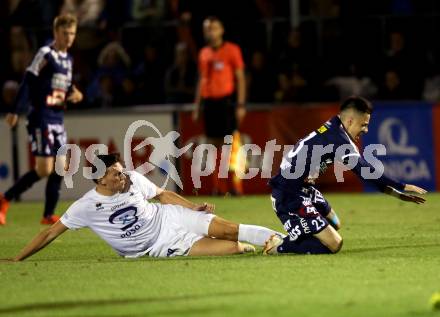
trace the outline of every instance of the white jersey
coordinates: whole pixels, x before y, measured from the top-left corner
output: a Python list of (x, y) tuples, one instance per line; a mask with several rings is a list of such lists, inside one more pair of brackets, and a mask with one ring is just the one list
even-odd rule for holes
[(112, 196), (105, 196), (97, 193), (96, 189), (92, 189), (81, 198), (71, 205), (65, 213), (60, 219), (63, 224), (70, 229), (76, 229), (88, 227), (109, 244), (116, 252), (122, 256), (133, 257), (141, 256), (147, 253), (159, 236), (163, 223), (162, 218), (164, 213), (159, 211), (162, 205), (150, 203), (146, 200), (153, 198), (157, 195), (157, 186), (142, 175), (134, 171), (126, 172), (132, 183), (128, 191), (124, 193), (119, 193)]

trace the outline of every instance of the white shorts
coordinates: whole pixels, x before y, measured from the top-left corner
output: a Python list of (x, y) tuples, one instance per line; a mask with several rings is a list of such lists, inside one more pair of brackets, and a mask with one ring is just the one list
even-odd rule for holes
[(169, 257), (187, 255), (189, 252), (193, 244), (202, 238), (208, 236), (208, 230), (211, 222), (215, 215), (204, 212), (195, 211), (176, 205), (161, 205), (158, 213), (163, 213), (162, 216), (161, 227), (159, 235), (156, 241), (149, 249), (147, 255), (154, 257)]

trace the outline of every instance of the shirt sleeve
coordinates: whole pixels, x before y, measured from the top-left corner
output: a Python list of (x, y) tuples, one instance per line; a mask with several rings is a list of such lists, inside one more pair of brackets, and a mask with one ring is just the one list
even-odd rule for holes
[(362, 168), (367, 168), (371, 170), (376, 169), (361, 156), (359, 156), (358, 162), (354, 168), (353, 167), (353, 172), (362, 180), (372, 184), (379, 190), (383, 192), (387, 186), (393, 187), (398, 190), (404, 190), (405, 184), (404, 184), (382, 174), (381, 176), (377, 178), (367, 179), (363, 177), (362, 172)]
[(24, 76), (22, 83), (20, 85), (15, 101), (11, 110), (11, 113), (23, 113), (27, 110), (29, 103), (30, 86), (35, 85), (35, 81), (39, 80), (38, 79), (33, 73), (27, 71)]
[(45, 47), (40, 48), (36, 55), (35, 56), (31, 64), (26, 70), (31, 73), (35, 76), (39, 76), (39, 74), (42, 68), (47, 64), (50, 52), (50, 48), (45, 46)]
[(131, 180), (134, 184), (136, 186), (140, 189), (146, 200), (151, 199), (157, 196), (157, 186), (144, 176), (136, 171), (131, 171), (133, 172), (129, 172), (129, 175)]
[(241, 50), (239, 46), (235, 45), (231, 47), (231, 63), (234, 69), (235, 70), (239, 70), (244, 69), (244, 63)]
[(373, 166), (363, 158), (355, 144), (351, 140), (347, 139), (339, 145), (344, 146), (345, 150), (339, 154), (334, 159), (341, 162), (346, 165), (351, 157), (356, 157), (357, 162), (356, 163), (352, 170), (363, 182), (369, 183), (373, 185), (379, 190), (383, 192), (387, 186), (389, 186), (399, 190), (403, 190), (406, 185), (386, 176), (382, 173), (379, 177), (371, 178), (365, 178), (362, 172), (362, 168), (367, 168), (370, 172), (377, 169)]
[(73, 203), (68, 209), (62, 216), (60, 220), (65, 226), (72, 230), (76, 230), (84, 227), (88, 227), (86, 214), (87, 212), (86, 206), (84, 204), (77, 201), (77, 202)]

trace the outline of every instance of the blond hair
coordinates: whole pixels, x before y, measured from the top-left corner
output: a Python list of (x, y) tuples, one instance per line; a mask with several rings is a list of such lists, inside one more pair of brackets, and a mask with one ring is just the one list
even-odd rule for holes
[(56, 30), (61, 27), (67, 27), (76, 26), (77, 24), (77, 19), (75, 15), (68, 13), (64, 14), (62, 14), (58, 16), (54, 19), (53, 26), (54, 30)]

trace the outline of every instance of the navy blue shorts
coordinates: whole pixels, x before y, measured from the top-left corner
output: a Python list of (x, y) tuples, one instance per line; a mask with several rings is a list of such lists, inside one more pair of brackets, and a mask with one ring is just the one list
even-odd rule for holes
[(330, 213), (331, 207), (328, 202), (317, 189), (310, 185), (306, 185), (295, 194), (289, 193), (273, 189), (271, 198), (273, 207), (277, 215), (290, 237), (291, 242), (305, 237), (316, 234), (325, 229), (329, 224), (325, 217)]
[(38, 124), (33, 123), (29, 122), (27, 125), (27, 129), (29, 137), (29, 141), (31, 145), (31, 151), (34, 156), (46, 156), (44, 157), (56, 156), (57, 152), (59, 148), (66, 144), (66, 134), (65, 129), (63, 124), (42, 122)]

